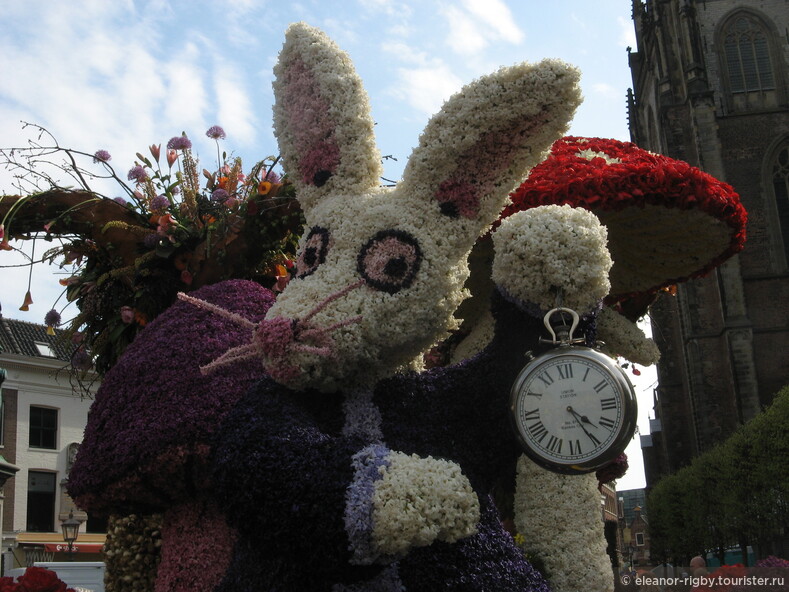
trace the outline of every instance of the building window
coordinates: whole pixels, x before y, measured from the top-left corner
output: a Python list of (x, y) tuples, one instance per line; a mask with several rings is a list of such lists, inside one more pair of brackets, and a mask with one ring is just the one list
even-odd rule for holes
[(789, 263), (789, 142), (785, 142), (783, 146), (779, 148), (773, 161), (771, 182), (774, 193), (780, 226), (783, 239), (784, 251), (787, 263)]
[(766, 90), (773, 90), (775, 86), (766, 33), (756, 20), (745, 15), (741, 15), (736, 18), (727, 30), (724, 42), (724, 47), (731, 92), (744, 92)]
[(636, 545), (639, 546), (644, 546), (644, 534), (640, 532), (636, 533), (635, 532)]
[(34, 342), (35, 347), (36, 345), (37, 350), (41, 356), (50, 357), (55, 357), (55, 354), (51, 347), (49, 343), (41, 342)]
[(54, 532), (54, 523), (56, 488), (56, 473), (33, 471), (29, 471), (28, 476), (27, 511), (27, 518), (26, 529), (30, 532)]
[(58, 413), (57, 409), (31, 406), (30, 411), (29, 445), (31, 448), (56, 449), (57, 445), (57, 435)]

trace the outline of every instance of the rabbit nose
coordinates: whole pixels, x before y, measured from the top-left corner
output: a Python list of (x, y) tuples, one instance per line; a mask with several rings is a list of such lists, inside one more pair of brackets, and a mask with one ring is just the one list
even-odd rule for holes
[(280, 360), (292, 352), (303, 352), (316, 354), (322, 356), (329, 356), (332, 350), (333, 342), (327, 328), (318, 326), (304, 320), (277, 317), (261, 321), (255, 332), (255, 341), (266, 359), (273, 362)]

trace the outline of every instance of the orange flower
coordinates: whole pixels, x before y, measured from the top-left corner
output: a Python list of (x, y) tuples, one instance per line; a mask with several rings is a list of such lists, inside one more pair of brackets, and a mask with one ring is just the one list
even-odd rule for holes
[(261, 181), (258, 186), (258, 190), (257, 188), (259, 194), (264, 196), (268, 194), (271, 190), (273, 184), (267, 181)]
[(218, 187), (222, 189), (226, 189), (226, 186), (228, 182), (228, 177), (220, 177), (218, 184)]
[(34, 303), (32, 299), (31, 292), (27, 290), (25, 297), (23, 305), (18, 309), (21, 311), (29, 311), (29, 306)]
[(135, 320), (140, 326), (144, 326), (146, 325), (148, 321), (147, 316), (143, 313), (139, 311), (135, 311)]

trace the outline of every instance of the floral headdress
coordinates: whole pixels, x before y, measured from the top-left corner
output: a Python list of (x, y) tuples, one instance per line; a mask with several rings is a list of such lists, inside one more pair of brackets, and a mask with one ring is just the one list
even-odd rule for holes
[[(35, 125), (40, 137), (26, 148), (0, 149), (0, 160), (17, 173), (17, 184), (22, 196), (0, 196), (0, 249), (10, 250), (9, 238), (57, 240), (61, 242), (42, 258), (51, 261), (62, 255), (62, 267), (71, 268), (71, 275), (60, 280), (67, 300), (76, 302), (80, 313), (68, 324), (76, 349), (71, 365), (81, 374), (94, 367), (101, 375), (109, 369), (142, 328), (175, 301), (178, 291), (188, 291), (229, 278), (251, 279), (269, 287), (283, 287), (303, 222), (291, 182), (272, 171), (279, 158), (267, 157), (244, 174), (241, 159), (220, 152), (220, 141), (226, 138), (225, 130), (215, 124), (205, 134), (217, 143), (216, 170), (200, 169), (187, 134), (172, 137), (163, 149), (162, 144), (149, 145), (147, 156), (141, 153), (124, 177), (113, 168), (108, 150), (97, 150), (92, 154), (60, 146), (48, 131)], [(124, 196), (112, 198), (93, 189), (97, 181), (111, 181)], [(80, 186), (75, 190), (49, 175), (53, 166)], [(61, 323), (60, 312), (53, 308), (44, 319), (52, 333)], [(21, 310), (28, 310), (32, 300), (29, 287)], [(60, 165), (55, 157), (65, 157)]]

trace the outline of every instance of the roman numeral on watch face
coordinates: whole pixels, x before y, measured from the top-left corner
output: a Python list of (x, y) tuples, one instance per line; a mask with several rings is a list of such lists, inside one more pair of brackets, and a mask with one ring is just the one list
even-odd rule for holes
[(605, 411), (606, 410), (612, 410), (617, 408), (616, 398), (612, 397), (608, 398), (600, 399), (601, 406), (601, 410)]

